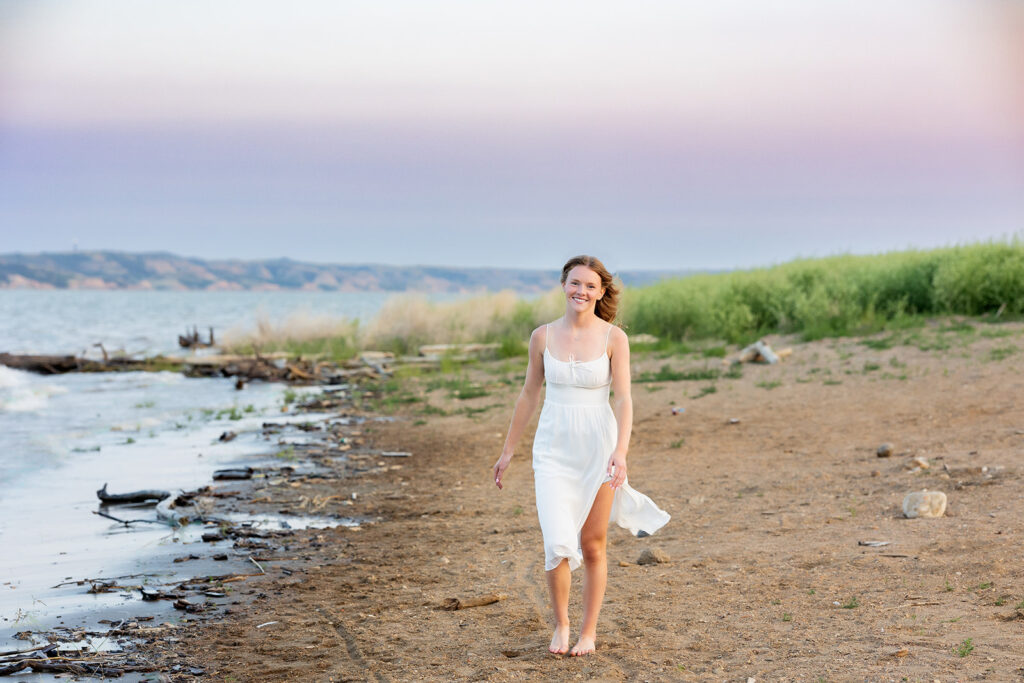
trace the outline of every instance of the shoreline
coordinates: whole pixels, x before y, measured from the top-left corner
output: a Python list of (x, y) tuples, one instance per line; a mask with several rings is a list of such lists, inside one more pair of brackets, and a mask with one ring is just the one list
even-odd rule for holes
[[(395, 420), (363, 423), (345, 458), (354, 468), (335, 478), (287, 479), (236, 505), (249, 511), (344, 510), (374, 521), (356, 528), (295, 531), (259, 556), (265, 573), (241, 581), (227, 607), (177, 627), (173, 648), (156, 634), (135, 653), (167, 675), (185, 677), (193, 667), (216, 681), (586, 678), (667, 680), (815, 678), (970, 678), (1014, 675), (1024, 609), (1017, 532), (1024, 521), (1024, 503), (1014, 494), (1024, 473), (1024, 432), (1015, 398), (1022, 389), (1024, 324), (960, 324), (945, 319), (923, 331), (811, 342), (769, 338), (774, 347), (794, 346), (793, 356), (776, 366), (744, 365), (734, 376), (721, 372), (721, 360), (699, 351), (684, 357), (648, 351), (634, 353), (634, 431), (630, 460), (630, 480), (674, 516), (667, 528), (644, 540), (613, 529), (609, 534), (609, 583), (595, 655), (583, 658), (551, 657), (541, 541), (535, 515), (528, 449), (536, 414), (507, 475), (506, 491), (496, 492), (487, 474), (501, 447), (523, 362), (491, 361), (464, 366), (456, 376), (428, 373), (363, 388), (359, 402)], [(899, 505), (906, 491), (945, 490), (950, 500), (946, 516), (931, 520), (903, 520)], [(443, 608), (452, 597), (467, 602), (491, 596), (499, 600), (455, 611)], [(669, 561), (646, 565), (636, 563), (644, 549), (660, 549)], [(580, 572), (574, 575), (571, 616), (578, 624)], [(312, 431), (309, 450), (327, 449), (326, 432)], [(875, 454), (883, 441), (895, 444), (889, 459)], [(394, 459), (378, 457), (381, 450), (411, 453)]]

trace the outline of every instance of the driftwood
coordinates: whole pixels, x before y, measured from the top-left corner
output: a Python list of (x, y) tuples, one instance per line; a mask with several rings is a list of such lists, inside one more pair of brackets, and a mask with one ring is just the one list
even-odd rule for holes
[(105, 483), (101, 489), (96, 492), (99, 499), (105, 504), (113, 504), (138, 503), (150, 501), (156, 503), (170, 496), (170, 492), (163, 490), (142, 490), (120, 494), (112, 494), (107, 492), (107, 483)]
[(47, 659), (40, 659), (36, 658), (17, 661), (9, 665), (0, 664), (0, 676), (10, 675), (31, 668), (34, 672), (57, 673), (70, 673), (80, 675), (111, 677), (119, 677), (129, 672), (145, 672), (154, 670), (152, 666), (132, 664), (116, 665), (104, 664), (97, 661), (67, 659), (63, 658)]
[(41, 655), (45, 655), (49, 656), (50, 652), (57, 650), (58, 645), (54, 643), (50, 643), (46, 645), (42, 645), (16, 650), (0, 652), (0, 658), (23, 658), (19, 655), (27, 655), (31, 658), (37, 658)]
[(146, 359), (137, 359), (120, 357), (108, 358), (102, 361), (67, 355), (19, 355), (0, 352), (0, 364), (17, 369), (46, 375), (73, 372), (106, 372), (181, 369), (181, 360), (159, 356)]
[(441, 605), (441, 609), (452, 611), (493, 604), (507, 597), (500, 594), (488, 594), (483, 596), (474, 598), (446, 598)]
[(213, 480), (243, 480), (252, 478), (254, 471), (253, 467), (241, 467), (239, 468), (231, 468), (216, 470), (213, 475)]
[(200, 339), (197, 327), (194, 326), (190, 334), (187, 330), (185, 335), (178, 335), (179, 346), (183, 348), (188, 348), (211, 347), (215, 345), (214, 335), (212, 326), (209, 329), (209, 340), (205, 342)]
[(93, 511), (93, 514), (112, 520), (125, 525), (127, 527), (134, 523), (150, 523), (163, 524), (163, 522), (158, 520), (137, 519), (129, 520), (120, 519), (103, 511), (99, 510), (97, 511)]

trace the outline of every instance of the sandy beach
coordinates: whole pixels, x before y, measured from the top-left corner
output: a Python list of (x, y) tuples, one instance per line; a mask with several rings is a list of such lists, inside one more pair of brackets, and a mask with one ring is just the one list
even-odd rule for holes
[[(354, 528), (300, 531), (260, 554), (266, 574), (247, 579), (226, 610), (215, 610), (179, 627), (174, 647), (156, 638), (142, 653), (165, 674), (185, 676), (191, 667), (224, 681), (489, 680), (582, 679), (615, 680), (1012, 680), (1023, 675), (1024, 601), (1019, 537), (1024, 508), (1019, 488), (1024, 426), (1017, 399), (1022, 390), (1021, 324), (990, 325), (941, 321), (913, 331), (808, 343), (769, 337), (774, 348), (793, 346), (792, 356), (778, 366), (743, 365), (742, 377), (634, 383), (635, 426), (630, 455), (630, 482), (671, 513), (674, 519), (656, 536), (639, 540), (616, 528), (609, 535), (609, 585), (593, 657), (556, 657), (546, 651), (550, 628), (527, 434), (499, 492), (490, 477), (519, 388), (522, 361), (489, 361), (468, 366), (458, 383), (428, 374), (390, 383), (385, 394), (363, 394), (362, 403), (394, 414), (394, 421), (363, 425), (368, 450), (341, 479), (291, 482), (246, 503), (252, 509), (294, 509), (315, 500), (325, 513), (347, 512), (373, 521)], [(697, 353), (662, 358), (654, 351), (634, 354), (635, 379), (669, 366), (672, 371), (724, 369), (720, 359)], [(900, 506), (906, 492), (942, 490), (950, 499), (945, 517), (906, 520)], [(445, 610), (446, 601), (498, 598), (497, 602), (465, 609)], [(645, 549), (660, 551), (668, 561), (644, 566), (635, 563)], [(571, 617), (578, 625), (580, 572), (576, 572)], [(410, 457), (379, 457), (380, 450), (410, 452)], [(893, 444), (891, 457), (875, 453), (882, 443)]]

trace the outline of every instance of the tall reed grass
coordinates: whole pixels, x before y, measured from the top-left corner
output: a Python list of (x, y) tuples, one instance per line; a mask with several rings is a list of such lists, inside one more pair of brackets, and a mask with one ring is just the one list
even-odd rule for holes
[(807, 339), (871, 332), (911, 316), (951, 314), (978, 315), (998, 312), (1015, 316), (1024, 312), (1024, 243), (1016, 237), (1009, 241), (984, 243), (924, 251), (907, 251), (868, 256), (844, 256), (796, 261), (769, 268), (675, 279), (627, 292), (623, 307), (626, 322), (631, 332), (644, 332), (673, 339), (718, 338), (734, 342), (744, 342), (770, 332), (800, 333)]
[[(770, 332), (798, 333), (809, 339), (871, 332), (929, 315), (959, 314), (973, 316), (995, 313), (1011, 316), (1024, 315), (1024, 243), (1021, 238), (931, 250), (799, 260), (773, 267), (668, 280), (642, 288), (625, 289), (620, 319), (630, 334), (648, 333), (670, 341), (716, 338), (740, 344)], [(364, 327), (356, 321), (294, 316), (277, 326), (261, 318), (255, 334), (227, 334), (226, 345), (236, 351), (248, 351), (255, 345), (264, 350), (281, 350), (342, 360), (368, 348), (414, 354), (420, 345), (439, 343), (498, 342), (503, 356), (524, 355), (533, 328), (558, 317), (565, 311), (562, 290), (555, 288), (540, 298), (525, 300), (508, 291), (438, 304), (416, 295), (397, 295)]]

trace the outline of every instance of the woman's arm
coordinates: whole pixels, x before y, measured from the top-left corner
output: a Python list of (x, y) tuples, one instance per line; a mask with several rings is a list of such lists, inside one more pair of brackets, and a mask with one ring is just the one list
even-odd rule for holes
[(633, 410), (631, 397), (630, 356), (628, 338), (624, 331), (617, 327), (610, 332), (610, 359), (612, 375), (612, 388), (614, 395), (612, 406), (616, 419), (618, 431), (617, 443), (608, 465), (608, 473), (612, 478), (610, 485), (613, 489), (625, 484), (627, 473), (626, 458), (630, 441), (633, 417)]
[(534, 412), (539, 401), (541, 388), (544, 379), (543, 354), (545, 346), (546, 328), (542, 326), (534, 330), (531, 336), (529, 346), (529, 359), (523, 388), (516, 401), (512, 419), (501, 455), (494, 466), (494, 480), (499, 489), (503, 489), (502, 480), (504, 472), (510, 464), (515, 446)]

